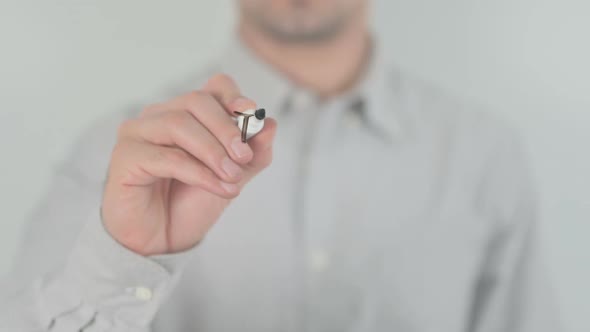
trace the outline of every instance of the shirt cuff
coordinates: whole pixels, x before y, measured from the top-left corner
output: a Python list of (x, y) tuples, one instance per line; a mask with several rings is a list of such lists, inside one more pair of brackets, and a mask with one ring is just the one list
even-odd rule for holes
[(42, 294), (41, 313), (45, 314), (44, 320), (48, 324), (57, 317), (78, 308), (92, 308), (95, 316), (99, 315), (108, 320), (123, 323), (130, 326), (145, 326), (149, 325), (161, 304), (176, 284), (186, 264), (193, 249), (179, 253), (149, 257), (144, 257), (129, 250), (113, 239), (104, 227), (97, 210), (89, 219), (81, 233), (62, 271), (47, 279), (41, 287)]

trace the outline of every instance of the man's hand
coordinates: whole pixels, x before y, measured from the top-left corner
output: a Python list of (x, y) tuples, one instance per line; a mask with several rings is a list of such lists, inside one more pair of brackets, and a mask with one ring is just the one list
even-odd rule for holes
[(218, 74), (210, 79), (203, 89), (145, 109), (139, 117), (127, 121), (120, 126), (117, 142), (111, 157), (108, 177), (103, 197), (102, 216), (105, 227), (116, 240), (131, 250), (145, 256), (183, 251), (196, 245), (220, 216), (224, 209), (250, 179), (272, 162), (272, 144), (276, 130), (276, 121), (267, 117), (264, 129), (246, 143), (241, 142), (240, 131), (231, 117), (233, 112), (256, 108), (255, 102), (241, 96), (239, 89), (230, 77)]

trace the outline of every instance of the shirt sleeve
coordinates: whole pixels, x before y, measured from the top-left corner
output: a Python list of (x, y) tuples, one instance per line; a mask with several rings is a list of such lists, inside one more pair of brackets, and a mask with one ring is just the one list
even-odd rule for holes
[(103, 157), (108, 158), (110, 147), (102, 141), (113, 133), (101, 127), (89, 134), (87, 139), (73, 151), (70, 157), (57, 171), (45, 197), (27, 222), (13, 271), (0, 285), (0, 331), (56, 331), (147, 331), (156, 313), (177, 282), (192, 250), (178, 254), (147, 257), (138, 255), (116, 242), (104, 228), (100, 218), (100, 205), (105, 163)]
[(535, 196), (528, 165), (522, 145), (514, 135), (506, 133), (494, 154), (484, 186), (483, 203), (498, 222), (498, 230), (490, 244), (484, 267), (477, 285), (469, 331), (484, 332), (502, 331), (509, 332), (544, 332), (561, 331), (559, 316), (547, 270), (543, 264), (542, 253), (539, 243)]
[[(90, 331), (146, 331), (159, 308), (178, 280), (190, 252), (152, 257), (143, 257), (132, 252), (116, 242), (103, 227), (97, 207), (95, 212), (91, 213), (63, 265), (37, 277), (0, 301), (0, 329), (8, 326), (10, 331)], [(58, 242), (59, 238), (47, 239)], [(34, 242), (26, 242), (34, 246)]]

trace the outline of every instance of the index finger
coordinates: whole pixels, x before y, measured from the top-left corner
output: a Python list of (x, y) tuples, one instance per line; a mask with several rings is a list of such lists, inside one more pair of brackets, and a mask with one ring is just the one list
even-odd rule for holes
[(233, 112), (244, 112), (244, 111), (257, 108), (256, 103), (252, 100), (243, 96), (242, 95), (239, 87), (231, 77), (225, 74), (216, 74), (210, 78), (204, 86), (202, 90), (213, 96), (233, 118), (237, 115)]

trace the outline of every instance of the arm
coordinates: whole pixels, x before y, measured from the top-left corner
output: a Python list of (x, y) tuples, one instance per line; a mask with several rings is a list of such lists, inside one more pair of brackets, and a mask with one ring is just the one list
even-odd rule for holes
[[(100, 219), (100, 207), (103, 179), (107, 165), (100, 159), (107, 158), (112, 144), (105, 143), (104, 139), (115, 132), (117, 123), (123, 119), (117, 116), (88, 132), (56, 173), (43, 200), (28, 220), (13, 273), (0, 286), (0, 331), (76, 331), (89, 324), (88, 331), (99, 330), (106, 327), (110, 331), (138, 331), (147, 329), (148, 324), (180, 274), (189, 253), (146, 257), (136, 254), (115, 241), (105, 230)], [(136, 296), (137, 287), (146, 287), (153, 291), (151, 300), (143, 300)]]
[[(25, 239), (14, 283), (2, 287), (5, 293), (0, 303), (0, 330), (19, 331), (146, 331), (163, 300), (174, 286), (186, 261), (187, 254), (206, 234), (226, 207), (248, 181), (269, 165), (272, 159), (272, 145), (276, 124), (273, 119), (267, 119), (267, 127), (246, 143), (241, 142), (240, 132), (229, 114), (256, 107), (255, 103), (241, 96), (238, 88), (230, 77), (219, 75), (213, 77), (203, 89), (147, 108), (136, 118), (127, 120), (120, 126), (108, 166), (108, 174), (103, 191), (102, 169), (96, 170), (94, 156), (102, 152), (86, 144), (77, 149), (50, 188), (48, 197), (33, 218)], [(108, 136), (99, 131), (88, 136), (101, 142)]]

